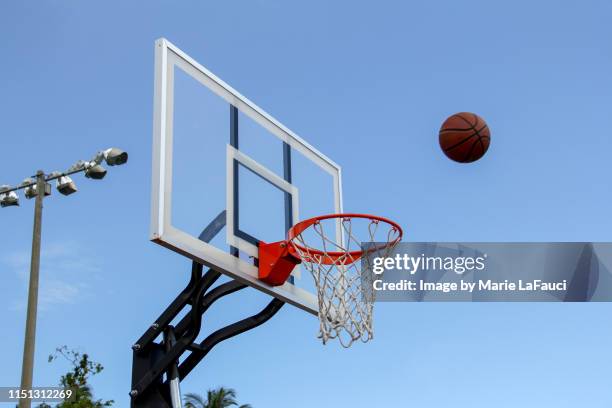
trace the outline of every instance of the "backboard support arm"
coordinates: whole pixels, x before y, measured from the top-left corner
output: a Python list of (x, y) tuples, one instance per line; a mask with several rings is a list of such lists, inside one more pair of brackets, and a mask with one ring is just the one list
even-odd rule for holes
[[(233, 280), (210, 289), (222, 274), (212, 268), (203, 273), (203, 265), (192, 261), (191, 278), (187, 285), (162, 313), (133, 346), (132, 387), (130, 392), (132, 408), (172, 408), (171, 381), (178, 374), (179, 381), (185, 378), (216, 344), (261, 325), (272, 317), (285, 304), (282, 300), (274, 299), (259, 313), (215, 331), (200, 343), (194, 343), (201, 329), (203, 315), (213, 303), (223, 297), (244, 289), (247, 285)], [(209, 242), (225, 227), (226, 212), (222, 211), (204, 230), (199, 237), (202, 241)], [(191, 309), (174, 328), (171, 322), (189, 304)], [(159, 343), (154, 341), (162, 334), (171, 332), (173, 336), (167, 336)], [(192, 353), (179, 365), (179, 359), (187, 350)], [(232, 247), (232, 253), (237, 256), (236, 251)], [(162, 379), (166, 373), (166, 380)], [(171, 342), (166, 341), (171, 338)]]
[(214, 332), (207, 337), (199, 344), (193, 344), (188, 348), (192, 352), (178, 368), (179, 377), (182, 381), (205, 356), (211, 351), (214, 346), (223, 341), (260, 326), (274, 316), (282, 307), (285, 303), (280, 300), (275, 298), (261, 311), (254, 315), (227, 326)]

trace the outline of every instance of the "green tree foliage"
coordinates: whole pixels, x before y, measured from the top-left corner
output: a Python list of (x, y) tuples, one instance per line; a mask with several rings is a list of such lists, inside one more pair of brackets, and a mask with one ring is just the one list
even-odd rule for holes
[[(60, 377), (60, 385), (65, 388), (73, 390), (75, 396), (68, 401), (65, 401), (57, 405), (56, 408), (97, 408), (110, 407), (115, 402), (112, 400), (103, 401), (100, 399), (94, 400), (91, 387), (88, 382), (91, 377), (102, 372), (104, 368), (101, 364), (90, 360), (89, 356), (73, 350), (69, 350), (66, 345), (56, 349), (55, 353), (49, 356), (49, 363), (55, 360), (59, 357), (63, 357), (72, 365), (72, 369)], [(47, 404), (41, 404), (37, 408), (52, 408)]]
[(219, 387), (219, 388), (207, 391), (207, 398), (205, 399), (201, 396), (197, 394), (191, 393), (186, 394), (184, 398), (184, 408), (224, 408), (236, 406), (239, 408), (252, 408), (250, 404), (238, 405), (236, 398), (236, 391), (230, 388)]

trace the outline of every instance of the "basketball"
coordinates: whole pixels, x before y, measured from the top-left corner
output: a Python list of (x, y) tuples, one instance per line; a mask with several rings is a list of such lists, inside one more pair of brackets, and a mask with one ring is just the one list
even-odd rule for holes
[(439, 143), (442, 150), (447, 157), (457, 162), (464, 163), (470, 163), (479, 159), (487, 152), (490, 142), (490, 132), (487, 124), (481, 117), (473, 113), (465, 112), (459, 112), (447, 118), (442, 125), (439, 132)]

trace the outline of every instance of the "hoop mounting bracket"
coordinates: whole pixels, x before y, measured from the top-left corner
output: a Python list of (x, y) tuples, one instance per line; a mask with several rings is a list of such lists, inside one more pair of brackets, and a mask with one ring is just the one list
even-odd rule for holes
[(297, 257), (291, 252), (290, 247), (285, 241), (281, 241), (272, 243), (267, 243), (260, 241), (258, 245), (259, 251), (259, 272), (258, 279), (273, 286), (279, 286), (284, 284), (291, 274), (296, 265), (301, 264), (301, 259)]

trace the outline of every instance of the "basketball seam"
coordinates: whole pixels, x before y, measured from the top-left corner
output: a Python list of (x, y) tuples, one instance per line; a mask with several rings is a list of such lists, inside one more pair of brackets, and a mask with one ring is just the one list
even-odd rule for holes
[(449, 151), (454, 149), (467, 142), (475, 136), (477, 136), (477, 135), (476, 131), (469, 136), (465, 138), (459, 142), (452, 146), (445, 149), (444, 150), (445, 152), (449, 152)]
[(463, 162), (470, 162), (470, 158), (474, 151), (474, 148), (478, 143), (480, 139), (479, 139), (475, 141), (474, 141), (468, 153), (462, 161)]
[[(478, 129), (472, 128), (475, 132), (475, 135), (477, 135), (478, 140), (473, 143), (468, 153), (465, 157), (463, 161), (464, 162), (470, 162), (475, 160), (470, 160), (471, 157), (474, 151), (474, 148), (479, 141), (483, 151), (482, 154), (484, 154), (484, 147), (482, 143), (482, 137), (479, 132), (483, 130), (487, 127), (486, 123), (482, 128)], [(478, 123), (478, 118), (475, 114), (474, 116), (476, 120), (476, 123)]]
[(474, 116), (475, 122), (474, 127), (478, 124), (479, 120), (479, 118), (476, 114), (472, 113), (473, 118)]
[(462, 116), (458, 114), (455, 116), (461, 119), (465, 122), (473, 129), (474, 129), (475, 125), (479, 124), (478, 123), (478, 119), (475, 120), (477, 121), (473, 124), (467, 120), (467, 119)]
[[(484, 156), (485, 150), (484, 145), (482, 141), (483, 137), (479, 137), (477, 141), (474, 142), (474, 146), (473, 146), (474, 148), (476, 144), (479, 144), (481, 148), (482, 152), (478, 158), (482, 157), (483, 154)], [(471, 149), (473, 150), (470, 155), (470, 156), (467, 157), (467, 161), (470, 162), (477, 160), (477, 158), (471, 159), (471, 156), (475, 154), (475, 149)]]
[(485, 151), (484, 144), (482, 141), (482, 138), (479, 138), (479, 142), (483, 153), (483, 155)]
[(453, 131), (468, 131), (473, 129), (473, 127), (469, 127), (467, 128), (445, 128), (440, 130), (440, 133), (448, 132)]
[[(456, 144), (444, 149), (445, 153), (455, 148), (468, 141), (475, 136), (482, 137), (479, 132), (483, 130), (487, 127), (486, 123), (482, 128), (478, 130), (473, 127), (471, 128), (474, 132), (469, 136), (457, 143)], [(471, 129), (466, 129), (466, 130), (470, 130)]]

